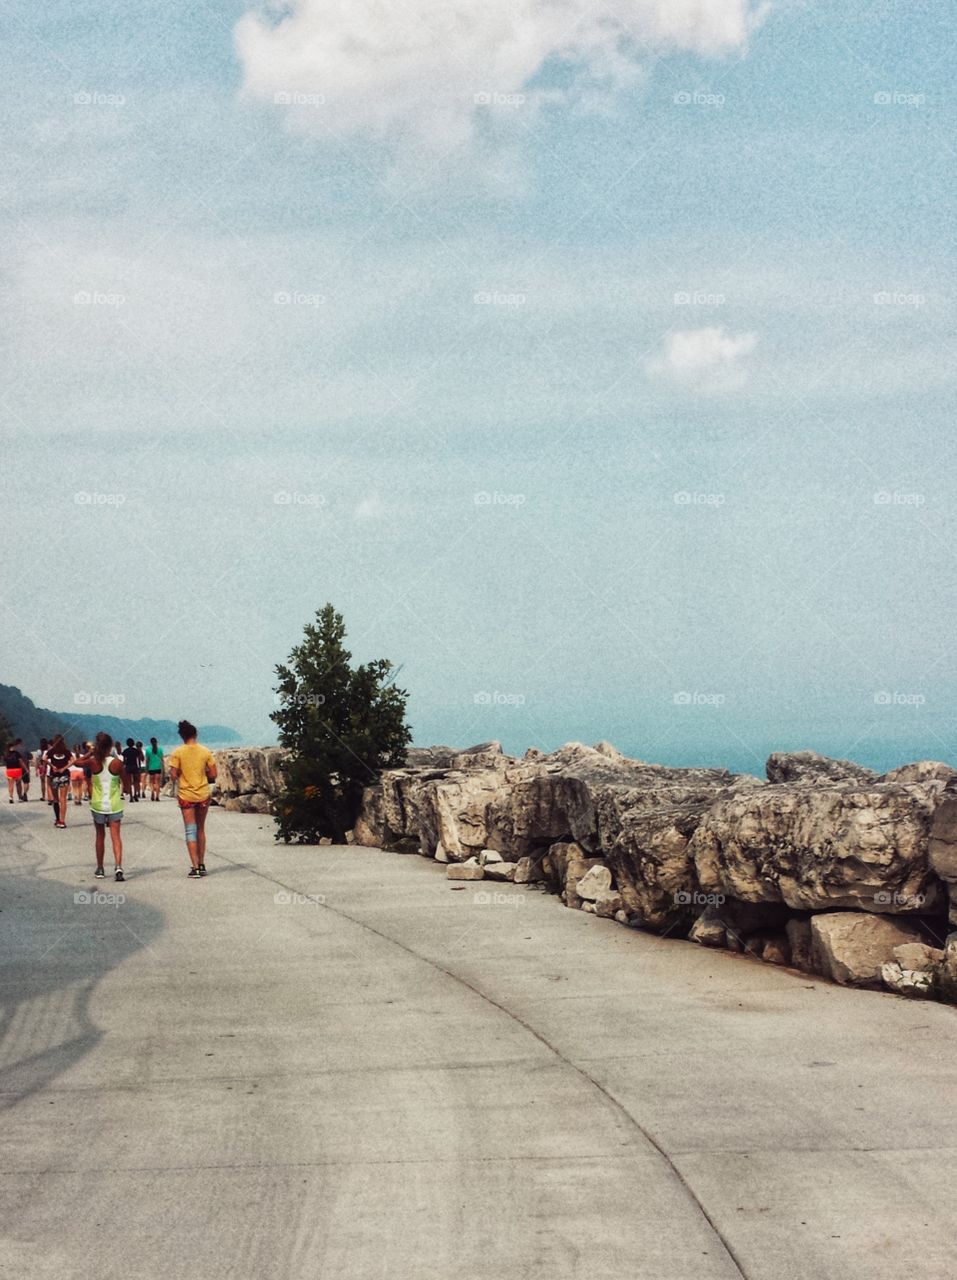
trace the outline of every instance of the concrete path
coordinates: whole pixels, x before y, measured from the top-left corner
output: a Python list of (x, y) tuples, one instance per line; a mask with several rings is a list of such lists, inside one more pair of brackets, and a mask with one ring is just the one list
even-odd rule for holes
[[(0, 810), (0, 961), (4, 1017), (0, 1042), (0, 1274), (20, 1277), (230, 1280), (645, 1280), (941, 1280), (956, 1275), (957, 1011), (840, 989), (743, 959), (651, 937), (572, 911), (540, 892), (485, 883), (453, 886), (435, 863), (378, 851), (275, 847), (267, 819), (212, 812), (208, 879), (189, 882), (175, 803), (133, 805), (125, 826), (129, 882), (94, 881), (90, 813), (71, 808), (69, 830), (54, 831), (47, 807), (36, 802)], [(124, 900), (84, 901), (95, 890)]]

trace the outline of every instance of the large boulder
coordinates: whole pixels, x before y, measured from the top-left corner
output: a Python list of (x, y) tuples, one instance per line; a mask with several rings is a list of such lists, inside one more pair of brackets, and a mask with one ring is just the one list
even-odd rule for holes
[(224, 749), (214, 752), (217, 769), (216, 800), (227, 808), (230, 801), (254, 796), (243, 806), (231, 806), (245, 812), (269, 812), (271, 799), (277, 795), (283, 785), (279, 765), (286, 753), (282, 748), (254, 748), (244, 747)]
[(917, 943), (922, 940), (918, 929), (910, 922), (858, 912), (834, 912), (817, 915), (811, 918), (811, 958), (814, 971), (842, 985), (877, 987), (881, 984), (883, 965), (895, 963), (895, 949), (906, 943)]
[(946, 883), (950, 901), (950, 923), (957, 923), (957, 795), (947, 793), (936, 811), (930, 831), (929, 844), (929, 861), (934, 872)]
[(930, 827), (942, 797), (943, 783), (936, 780), (919, 786), (852, 782), (773, 785), (719, 799), (704, 816), (693, 837), (690, 850), (702, 891), (753, 902), (782, 902), (794, 909), (819, 911), (843, 908), (890, 914), (932, 913), (942, 901), (939, 882), (931, 867), (928, 854)]

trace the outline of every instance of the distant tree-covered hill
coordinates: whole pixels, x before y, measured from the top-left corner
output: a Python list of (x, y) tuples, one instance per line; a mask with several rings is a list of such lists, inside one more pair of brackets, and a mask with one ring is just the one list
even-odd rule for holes
[[(22, 737), (30, 749), (35, 748), (41, 737), (51, 738), (57, 733), (63, 733), (69, 743), (76, 739), (91, 739), (95, 733), (102, 730), (121, 740), (131, 737), (147, 742), (154, 735), (162, 744), (177, 741), (176, 724), (172, 720), (145, 719), (131, 720), (111, 715), (102, 715), (85, 710), (73, 712), (58, 712), (38, 707), (16, 687), (0, 684), (0, 726), (5, 722), (12, 737)], [(205, 741), (221, 744), (240, 741), (240, 737), (233, 729), (218, 725), (199, 726), (200, 737)]]

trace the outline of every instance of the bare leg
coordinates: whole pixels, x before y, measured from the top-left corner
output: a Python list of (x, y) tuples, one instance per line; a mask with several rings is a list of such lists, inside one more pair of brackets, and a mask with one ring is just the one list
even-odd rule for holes
[(184, 824), (186, 831), (187, 846), (191, 862), (194, 868), (198, 867), (200, 860), (198, 849), (198, 841), (195, 835), (190, 839), (190, 833), (197, 830), (197, 819), (195, 806), (181, 807)]
[(119, 870), (122, 866), (122, 860), (123, 852), (121, 830), (121, 822), (112, 822), (109, 826), (112, 844), (113, 854), (116, 867)]
[(102, 868), (104, 863), (105, 841), (105, 828), (98, 823), (95, 827), (95, 841), (96, 863), (98, 869)]
[(208, 811), (208, 804), (203, 804), (196, 807), (197, 837), (197, 843), (198, 859), (200, 864), (204, 864), (205, 860), (206, 842), (205, 824)]
[(7, 782), (9, 794), (9, 799), (10, 803), (13, 803), (15, 786), (14, 779), (8, 777)]

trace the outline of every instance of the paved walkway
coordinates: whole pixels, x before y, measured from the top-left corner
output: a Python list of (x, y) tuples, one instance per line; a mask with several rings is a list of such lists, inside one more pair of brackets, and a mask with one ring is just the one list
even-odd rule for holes
[[(447, 882), (437, 864), (378, 851), (275, 847), (267, 819), (212, 812), (208, 879), (189, 882), (175, 803), (133, 806), (125, 826), (129, 882), (94, 881), (90, 813), (71, 808), (69, 830), (54, 832), (47, 807), (36, 802), (0, 810), (0, 989), (4, 1005), (0, 1058), (0, 1274), (22, 1277), (183, 1280), (579, 1280), (941, 1280), (956, 1275), (957, 1011), (840, 989), (746, 960), (644, 935), (573, 911), (535, 890)], [(93, 889), (125, 900), (82, 901)]]

